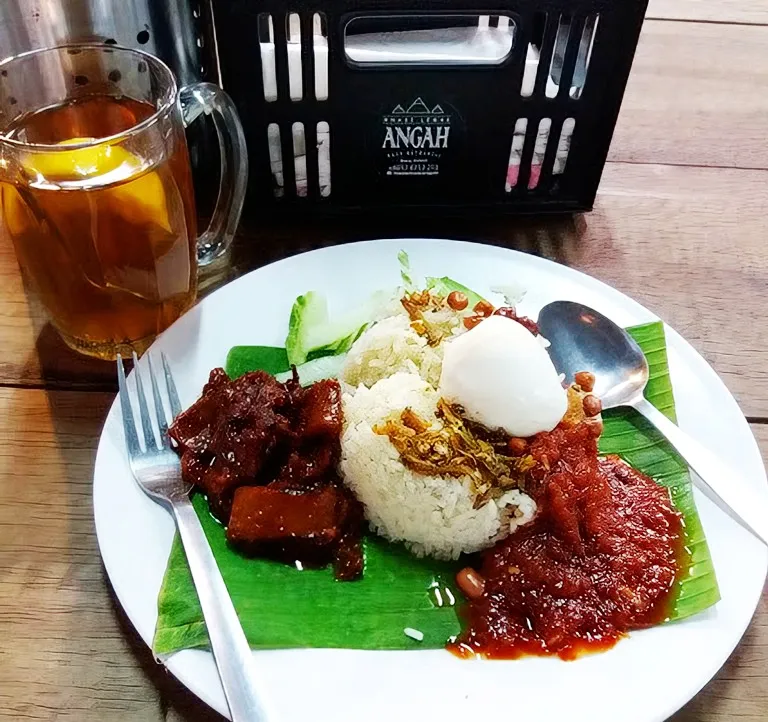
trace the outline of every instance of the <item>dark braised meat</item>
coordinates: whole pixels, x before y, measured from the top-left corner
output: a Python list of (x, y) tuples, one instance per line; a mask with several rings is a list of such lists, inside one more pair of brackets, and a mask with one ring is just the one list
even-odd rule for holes
[(214, 513), (224, 522), (234, 488), (245, 483), (255, 483), (271, 454), (280, 443), (293, 437), (291, 418), (291, 399), (285, 387), (268, 374), (259, 371), (246, 374), (234, 381), (229, 381), (222, 369), (214, 369), (200, 399), (190, 409), (180, 414), (168, 433), (178, 442), (181, 453), (182, 473), (185, 479), (199, 487), (209, 498)]
[(342, 421), (341, 391), (338, 381), (329, 379), (319, 381), (307, 388), (301, 400), (301, 407), (299, 417), (299, 431), (303, 438), (339, 439), (341, 433)]
[(346, 506), (343, 498), (335, 486), (329, 485), (313, 491), (298, 493), (271, 485), (266, 487), (252, 486), (242, 486), (236, 490), (227, 532), (228, 540), (234, 543), (248, 545), (295, 542), (297, 554), (303, 545), (328, 547), (339, 539)]
[(227, 534), (228, 540), (246, 553), (275, 557), (288, 562), (300, 560), (306, 565), (324, 565), (333, 561), (336, 577), (341, 580), (351, 580), (360, 577), (363, 562), (360, 540), (362, 521), (359, 504), (345, 488), (333, 483), (311, 491), (297, 492), (284, 488), (277, 482), (266, 487), (246, 486), (238, 488), (235, 494)]
[(264, 372), (252, 372), (232, 381), (221, 368), (213, 370), (198, 402), (178, 416), (168, 433), (178, 444), (183, 477), (205, 493), (212, 513), (228, 528), (228, 540), (250, 553), (322, 565), (332, 561), (338, 579), (355, 579), (362, 573), (361, 539), (364, 520), (360, 504), (338, 481), (334, 470), (339, 457), (342, 420), (341, 391), (337, 380), (325, 380), (302, 389), (296, 377), (284, 384)]
[(334, 571), (336, 579), (343, 581), (353, 581), (363, 575), (364, 559), (362, 548), (362, 534), (365, 527), (365, 522), (362, 506), (348, 489), (342, 487), (342, 492), (344, 496), (344, 515), (341, 527), (342, 533), (334, 553)]
[(290, 453), (286, 461), (280, 470), (277, 480), (283, 487), (297, 491), (307, 490), (325, 482), (332, 471), (338, 459), (338, 445), (326, 441), (325, 443), (306, 445)]
[(222, 400), (228, 397), (231, 385), (229, 378), (223, 369), (217, 368), (211, 372), (200, 399), (189, 409), (178, 416), (169, 430), (169, 435), (178, 442), (180, 454), (196, 441), (195, 440), (198, 435), (209, 432), (209, 428), (215, 425), (220, 413), (222, 405)]

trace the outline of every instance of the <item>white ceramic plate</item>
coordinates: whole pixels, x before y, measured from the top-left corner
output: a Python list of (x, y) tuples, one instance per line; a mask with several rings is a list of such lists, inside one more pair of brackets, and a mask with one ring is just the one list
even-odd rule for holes
[[(742, 636), (756, 608), (768, 567), (768, 550), (712, 504), (700, 493), (696, 497), (719, 580), (723, 600), (714, 608), (689, 620), (635, 633), (608, 652), (568, 662), (550, 658), (532, 658), (515, 661), (461, 661), (444, 650), (393, 652), (313, 649), (254, 652), (270, 719), (289, 721), (375, 722), (379, 720), (496, 720), (500, 719), (647, 722), (665, 719), (695, 695), (716, 673)], [(543, 304), (561, 298), (588, 304), (624, 326), (655, 320), (654, 314), (617, 291), (583, 274), (537, 257), (478, 244), (416, 239), (368, 242), (327, 248), (287, 259), (252, 272), (207, 297), (161, 336), (149, 353), (165, 352), (171, 361), (183, 406), (194, 402), (213, 367), (223, 365), (228, 350), (235, 345), (262, 344), (283, 345), (290, 308), (296, 296), (312, 289), (326, 294), (333, 314), (368, 297), (371, 291), (399, 283), (398, 249), (407, 250), (415, 276), (448, 275), (483, 293), (492, 286), (514, 280), (528, 289), (520, 310), (535, 317)], [(156, 621), (156, 601), (175, 528), (169, 515), (140, 491), (127, 466), (118, 405), (112, 405), (99, 444), (94, 477), (94, 512), (101, 554), (119, 600), (144, 641), (150, 646)], [(711, 448), (727, 449), (733, 467), (760, 491), (768, 492), (761, 456), (746, 421), (728, 390), (699, 354), (673, 330), (667, 328), (670, 365), (681, 426)], [(227, 707), (210, 652), (187, 649), (167, 659), (167, 669), (206, 703), (226, 716)]]

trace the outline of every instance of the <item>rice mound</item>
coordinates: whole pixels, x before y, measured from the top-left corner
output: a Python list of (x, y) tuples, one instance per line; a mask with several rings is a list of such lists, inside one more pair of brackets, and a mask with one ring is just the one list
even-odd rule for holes
[(435, 387), (439, 382), (442, 365), (443, 353), (442, 345), (435, 348), (430, 347), (425, 339), (412, 329), (408, 315), (403, 312), (384, 318), (363, 333), (355, 342), (349, 352), (341, 374), (341, 380), (347, 384), (356, 387), (362, 384), (369, 388), (377, 382), (398, 372), (404, 372), (419, 375)]
[[(358, 383), (357, 388), (347, 387), (343, 395), (344, 425), (341, 442), (342, 452), (340, 471), (343, 479), (364, 506), (371, 526), (379, 534), (392, 541), (404, 541), (409, 549), (419, 556), (428, 555), (443, 559), (455, 559), (462, 553), (471, 553), (486, 548), (532, 519), (536, 511), (535, 501), (514, 489), (474, 510), (469, 478), (432, 477), (413, 472), (401, 462), (399, 454), (387, 436), (376, 434), (372, 428), (410, 407), (423, 418), (438, 423), (435, 411), (439, 395), (433, 383), (422, 376), (432, 376), (433, 359), (424, 360), (413, 354), (415, 343), (402, 337), (407, 333), (400, 322), (396, 323), (389, 318), (377, 324), (365, 333), (349, 354), (357, 354), (348, 367), (357, 369), (344, 380), (355, 378)], [(396, 336), (399, 343), (386, 346), (383, 339)]]

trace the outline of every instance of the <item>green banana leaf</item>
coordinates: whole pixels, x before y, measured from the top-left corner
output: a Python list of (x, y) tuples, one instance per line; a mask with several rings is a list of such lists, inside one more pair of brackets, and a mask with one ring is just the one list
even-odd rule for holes
[[(461, 630), (456, 607), (463, 599), (453, 580), (463, 561), (449, 563), (415, 558), (400, 545), (390, 544), (372, 535), (365, 539), (365, 573), (357, 582), (336, 582), (330, 568), (301, 570), (272, 561), (245, 558), (227, 545), (224, 528), (209, 515), (205, 500), (198, 494), (193, 501), (251, 646), (255, 648), (340, 647), (363, 649), (394, 649), (439, 648)], [(719, 600), (719, 590), (703, 530), (695, 507), (688, 469), (672, 449), (646, 421), (632, 410), (605, 412), (605, 429), (599, 445), (603, 453), (616, 453), (666, 487), (685, 520), (686, 545), (691, 555), (681, 563), (688, 565), (678, 582), (669, 619), (678, 620), (704, 610)], [(207, 647), (208, 639), (199, 604), (181, 543), (175, 538), (158, 601), (158, 619), (153, 647), (158, 656), (191, 647)], [(674, 401), (668, 370), (663, 325), (658, 322), (629, 329), (648, 358), (651, 374), (646, 396), (658, 408), (674, 420)], [(231, 377), (259, 368), (275, 374), (288, 368), (284, 349), (239, 346), (230, 352), (226, 365)], [(424, 641), (416, 641), (403, 632), (408, 627), (424, 633)]]

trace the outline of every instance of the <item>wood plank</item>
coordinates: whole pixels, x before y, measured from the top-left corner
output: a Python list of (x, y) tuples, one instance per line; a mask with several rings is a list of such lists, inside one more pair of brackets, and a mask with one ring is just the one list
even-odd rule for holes
[(716, 23), (732, 23), (768, 25), (768, 5), (762, 0), (650, 0), (646, 15), (646, 19), (662, 19), (673, 20), (702, 21)]
[(765, 140), (768, 94), (762, 91), (768, 84), (768, 27), (674, 22), (647, 20), (644, 25), (609, 156), (611, 160), (620, 161), (755, 168), (768, 168), (768, 144)]
[[(116, 719), (139, 722), (221, 722), (222, 718), (208, 709), (157, 665), (123, 614), (110, 591), (98, 554), (91, 509), (91, 476), (98, 433), (112, 397), (104, 393), (0, 388), (0, 476), (4, 500), (0, 510), (0, 638), (4, 641), (0, 662), (0, 717), (4, 719), (55, 720), (62, 722), (99, 722)], [(747, 722), (763, 721), (768, 697), (768, 590), (754, 621), (732, 658), (712, 683), (675, 718), (675, 722), (716, 722), (738, 718)], [(753, 425), (765, 457), (768, 461), (768, 425)]]
[(560, 233), (551, 239), (547, 255), (597, 277), (641, 302), (681, 333), (717, 371), (749, 417), (768, 417), (768, 326), (755, 320), (763, 317), (768, 299), (768, 256), (765, 251), (765, 230), (764, 209), (768, 207), (768, 172), (610, 164), (606, 169), (594, 212), (574, 221), (571, 233)]
[(0, 719), (69, 722), (161, 722), (165, 720), (219, 722), (224, 719), (203, 705), (157, 663), (124, 614), (112, 592), (101, 562), (92, 519), (91, 480), (98, 435), (113, 394), (2, 388), (0, 392), (0, 475), (3, 501), (0, 505), (0, 698)]
[(116, 719), (139, 722), (162, 720), (160, 696), (158, 667), (144, 649), (110, 593), (99, 555), (92, 519), (91, 479), (96, 442), (111, 396), (98, 393), (56, 393), (4, 388), (0, 392), (0, 476), (3, 494), (0, 509), (0, 633), (3, 648), (0, 657), (0, 708), (4, 719), (94, 722)]

